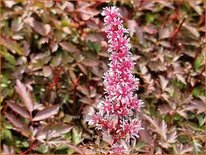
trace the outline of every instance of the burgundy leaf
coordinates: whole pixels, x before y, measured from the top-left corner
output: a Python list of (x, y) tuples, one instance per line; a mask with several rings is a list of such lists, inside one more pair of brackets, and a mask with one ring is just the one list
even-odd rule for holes
[(172, 32), (171, 31), (169, 28), (162, 28), (164, 29), (160, 29), (159, 32), (159, 39), (163, 39), (168, 38), (170, 37)]
[(102, 137), (103, 141), (111, 145), (113, 144), (114, 140), (111, 135), (105, 132), (105, 131), (103, 132), (102, 133)]
[(183, 27), (185, 27), (188, 31), (189, 32), (197, 38), (201, 37), (200, 36), (200, 35), (197, 29), (196, 28), (184, 23), (183, 22)]
[(85, 95), (89, 97), (89, 91), (87, 87), (85, 86), (80, 86), (80, 84), (77, 88), (77, 90), (84, 94)]
[(61, 144), (65, 144), (70, 148), (74, 150), (76, 152), (80, 154), (85, 154), (80, 148), (70, 143), (71, 142), (64, 141), (58, 140), (60, 141), (50, 141), (47, 143), (52, 145)]
[(3, 148), (1, 153), (4, 154), (15, 154), (15, 151), (13, 147), (14, 146), (10, 146), (10, 147), (4, 144), (3, 143)]
[(43, 23), (36, 21), (33, 17), (29, 17), (25, 19), (24, 22), (30, 25), (35, 31), (44, 36), (48, 35), (48, 34), (51, 30), (51, 26), (49, 24), (45, 24), (45, 26)]
[(82, 61), (82, 65), (83, 64), (86, 66), (90, 67), (94, 67), (98, 65), (99, 63), (100, 62), (96, 59), (84, 59), (86, 60)]
[(72, 149), (76, 152), (80, 154), (84, 154), (84, 152), (78, 147), (70, 143), (67, 143), (68, 147)]
[(143, 27), (144, 32), (151, 34), (153, 34), (157, 32), (157, 28), (153, 25), (147, 25)]
[(84, 65), (83, 65), (79, 63), (77, 64), (80, 70), (86, 75), (87, 75), (87, 71)]
[(205, 1), (201, 1), (191, 0), (189, 1), (187, 1), (190, 6), (200, 15), (202, 15), (203, 9), (203, 7), (201, 7), (201, 4)]
[(153, 141), (151, 136), (147, 129), (146, 124), (145, 126), (145, 122), (142, 122), (142, 126), (144, 129), (139, 131), (140, 139), (146, 143), (152, 145), (153, 145)]
[(42, 71), (44, 76), (44, 77), (48, 77), (52, 75), (52, 70), (50, 66), (44, 66)]
[(46, 108), (43, 110), (38, 112), (33, 119), (33, 121), (38, 121), (43, 120), (49, 118), (54, 115), (58, 113), (59, 111), (59, 105), (53, 105), (53, 106)]
[(34, 111), (33, 110), (33, 105), (34, 107), (33, 102), (31, 96), (29, 92), (26, 88), (24, 84), (23, 84), (18, 80), (16, 80), (16, 84), (15, 88), (20, 97), (22, 101), (25, 105), (29, 111), (30, 112)]
[(58, 137), (62, 135), (63, 134), (70, 132), (70, 131), (73, 127), (74, 126), (63, 124), (48, 124), (48, 125), (37, 133), (36, 137), (39, 139), (46, 139), (47, 136), (49, 132), (52, 133), (50, 138)]
[(49, 46), (50, 46), (51, 51), (54, 52), (58, 49), (58, 44), (55, 42), (51, 41)]
[(163, 92), (167, 86), (169, 82), (169, 80), (164, 77), (160, 75), (159, 76), (160, 82)]
[(70, 43), (66, 42), (62, 42), (58, 44), (65, 50), (71, 53), (74, 53), (79, 52), (79, 49), (76, 48), (76, 46)]
[(14, 40), (6, 37), (1, 36), (0, 39), (0, 45), (3, 45), (11, 51), (11, 52), (16, 53), (19, 55), (23, 55), (23, 50), (21, 46)]
[(29, 119), (30, 117), (28, 110), (27, 112), (26, 109), (23, 107), (22, 107), (19, 105), (11, 101), (6, 104), (14, 111), (25, 118)]
[(128, 28), (129, 28), (131, 38), (134, 34), (135, 34), (138, 39), (140, 43), (144, 43), (145, 41), (143, 32), (141, 28), (135, 20), (128, 20), (127, 23)]
[(23, 129), (25, 127), (25, 123), (24, 125), (20, 120), (17, 119), (15, 115), (11, 114), (6, 112), (5, 115), (6, 117), (14, 126), (15, 127), (19, 129)]
[(89, 7), (93, 4), (90, 3), (92, 2), (88, 3), (83, 2), (83, 3), (79, 5), (83, 5), (76, 11), (78, 11), (80, 16), (82, 19), (82, 20), (86, 20), (85, 21), (90, 19), (95, 16), (99, 14), (99, 11), (95, 10), (97, 9), (91, 8)]
[(190, 104), (189, 104), (187, 108), (186, 106), (186, 110), (191, 111), (197, 110), (197, 114), (199, 114), (205, 111), (205, 105), (203, 101), (199, 100), (192, 100)]

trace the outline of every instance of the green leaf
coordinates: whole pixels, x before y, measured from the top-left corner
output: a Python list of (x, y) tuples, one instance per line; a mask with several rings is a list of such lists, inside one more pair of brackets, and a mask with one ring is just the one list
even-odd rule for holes
[(177, 114), (175, 114), (174, 119), (176, 121), (183, 121), (183, 117), (181, 115)]
[(1, 88), (7, 88), (8, 86), (11, 82), (8, 78), (9, 75), (8, 75), (4, 73), (3, 72), (1, 76), (0, 74), (1, 82)]
[(95, 43), (94, 43), (93, 47), (94, 45), (94, 49), (98, 54), (101, 50), (101, 48), (99, 44)]
[(139, 150), (147, 146), (147, 144), (145, 143), (146, 142), (140, 141), (136, 144), (135, 149), (138, 150)]
[(151, 13), (147, 13), (145, 17), (146, 19), (147, 24), (148, 23), (152, 23), (155, 19), (155, 15)]
[(198, 118), (198, 123), (200, 127), (204, 125), (205, 119), (205, 118), (204, 114), (200, 114), (197, 118)]
[(16, 61), (13, 55), (10, 54), (6, 48), (7, 47), (1, 46), (0, 53), (1, 54), (4, 59), (5, 57), (5, 61), (6, 59), (9, 63), (10, 64), (13, 66), (15, 66), (16, 62)]
[(95, 52), (96, 54), (100, 52), (101, 50), (101, 46), (97, 43), (93, 42), (92, 43), (89, 39), (86, 43), (87, 48), (91, 51)]
[(28, 148), (29, 147), (29, 143), (27, 141), (23, 141), (22, 144), (23, 147)]
[(59, 146), (55, 152), (55, 154), (67, 154), (67, 149), (68, 151), (67, 147), (65, 150), (65, 148), (63, 149), (61, 148), (60, 150)]
[(74, 152), (74, 150), (70, 148), (67, 150), (67, 154), (73, 154)]
[(199, 87), (197, 87), (193, 89), (192, 94), (194, 97), (199, 98), (199, 96), (204, 96), (204, 90), (203, 90)]
[(0, 45), (3, 45), (4, 46), (14, 53), (17, 53), (19, 55), (23, 55), (23, 50), (21, 46), (15, 41), (11, 39), (4, 37), (0, 37)]
[(202, 55), (198, 56), (195, 60), (194, 65), (195, 71), (198, 71), (201, 67), (203, 65), (203, 61), (204, 59)]
[(12, 136), (12, 134), (10, 130), (6, 129), (4, 129), (2, 134), (4, 139), (9, 140), (9, 141), (13, 139)]
[(10, 124), (6, 123), (4, 123), (4, 128), (8, 129), (12, 129), (14, 127)]
[(38, 151), (41, 153), (48, 153), (49, 149), (49, 146), (44, 144), (43, 144), (39, 146)]
[(62, 53), (58, 53), (58, 54), (52, 57), (51, 64), (52, 67), (56, 67), (62, 64), (62, 58), (63, 60)]
[(78, 145), (82, 140), (81, 135), (82, 137), (82, 133), (77, 130), (77, 128), (73, 128), (72, 131), (72, 140), (73, 144)]
[(192, 91), (192, 95), (195, 97), (198, 97), (200, 93), (200, 88), (196, 88)]
[(201, 147), (202, 147), (200, 143), (199, 144), (198, 140), (194, 139), (193, 140), (194, 154), (202, 153), (201, 152)]

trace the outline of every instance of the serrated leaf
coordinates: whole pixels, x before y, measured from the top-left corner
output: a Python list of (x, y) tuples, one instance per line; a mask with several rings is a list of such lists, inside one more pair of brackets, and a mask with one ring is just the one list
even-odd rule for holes
[(24, 84), (23, 84), (18, 80), (16, 80), (16, 84), (15, 89), (17, 93), (18, 93), (22, 101), (29, 111), (30, 112), (34, 111), (33, 110), (33, 105), (34, 107), (33, 103), (32, 98), (30, 93), (26, 88)]
[(142, 128), (144, 128), (144, 129), (139, 131), (140, 140), (144, 142), (145, 143), (150, 144), (148, 145), (153, 145), (152, 142), (153, 144), (152, 138), (149, 132), (148, 133), (148, 129), (146, 127), (145, 122), (142, 122)]
[(188, 145), (179, 144), (175, 144), (177, 145), (177, 148), (174, 144), (173, 147), (174, 154), (182, 154), (191, 153), (191, 152), (193, 149), (193, 147)]
[(161, 136), (166, 140), (166, 136), (167, 138), (166, 133), (168, 132), (167, 129), (167, 125), (163, 119), (160, 125), (159, 122), (155, 119), (150, 118), (150, 117), (145, 114), (141, 115), (143, 116), (143, 118), (150, 122), (154, 128), (151, 130), (153, 130)]
[(7, 105), (14, 111), (25, 118), (29, 119), (30, 117), (29, 112), (25, 110), (27, 109), (25, 109), (19, 105), (11, 101), (6, 103), (8, 104)]
[(49, 118), (54, 115), (58, 113), (59, 111), (59, 105), (53, 105), (53, 106), (46, 108), (41, 111), (38, 112), (33, 119), (33, 121), (38, 121), (43, 120)]

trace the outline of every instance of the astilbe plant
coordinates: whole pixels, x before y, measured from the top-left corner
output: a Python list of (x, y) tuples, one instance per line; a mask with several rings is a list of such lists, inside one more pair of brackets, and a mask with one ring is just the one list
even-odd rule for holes
[(110, 153), (128, 153), (129, 151), (125, 144), (129, 144), (129, 141), (133, 138), (138, 138), (138, 134), (141, 129), (141, 124), (140, 120), (137, 116), (141, 106), (142, 102), (137, 96), (134, 91), (138, 89), (138, 79), (133, 76), (132, 72), (135, 64), (132, 59), (132, 55), (130, 51), (130, 41), (126, 34), (128, 30), (124, 28), (120, 13), (118, 12), (118, 8), (113, 6), (104, 8), (102, 15), (105, 16), (104, 21), (106, 27), (106, 31), (109, 46), (108, 51), (110, 55), (109, 59), (110, 61), (109, 66), (109, 70), (105, 73), (104, 77), (105, 95), (104, 99), (99, 103), (97, 107), (98, 111), (90, 115), (89, 120), (89, 125), (96, 125), (96, 129), (104, 130), (108, 132), (112, 136), (113, 140), (112, 147), (111, 145)]

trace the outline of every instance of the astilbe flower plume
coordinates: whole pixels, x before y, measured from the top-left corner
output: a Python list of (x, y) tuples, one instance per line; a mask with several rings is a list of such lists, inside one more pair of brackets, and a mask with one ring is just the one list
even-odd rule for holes
[(105, 95), (104, 99), (97, 105), (98, 111), (93, 114), (89, 116), (89, 125), (96, 125), (96, 128), (107, 131), (113, 138), (114, 140), (111, 148), (110, 153), (127, 153), (128, 151), (122, 143), (122, 141), (129, 143), (130, 139), (138, 137), (138, 133), (141, 128), (141, 124), (139, 120), (136, 115), (139, 112), (142, 101), (138, 99), (137, 95), (133, 92), (138, 89), (137, 85), (139, 80), (133, 76), (132, 72), (135, 64), (132, 59), (132, 55), (130, 51), (130, 41), (126, 34), (128, 30), (124, 28), (120, 13), (118, 12), (118, 8), (113, 6), (104, 8), (102, 15), (105, 16), (104, 21), (106, 27), (106, 31), (109, 46), (108, 51), (110, 55), (109, 59), (110, 61), (109, 66), (109, 70), (105, 73), (104, 77)]

